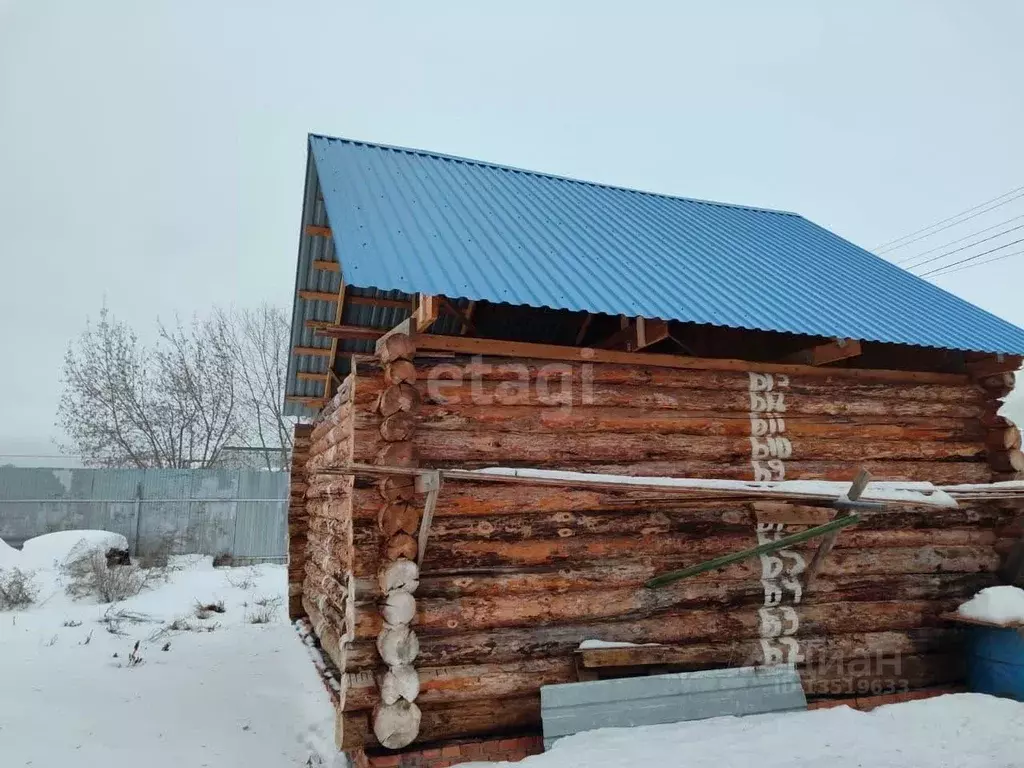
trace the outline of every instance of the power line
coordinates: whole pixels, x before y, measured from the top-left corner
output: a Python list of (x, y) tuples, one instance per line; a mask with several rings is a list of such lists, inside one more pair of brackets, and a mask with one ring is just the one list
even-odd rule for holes
[(981, 257), (1000, 250), (1007, 247), (1024, 242), (1024, 237), (988, 250), (940, 267), (938, 267), (917, 276), (921, 277), (925, 277), (948, 268), (973, 261)]
[(949, 246), (1004, 225), (1019, 219), (1024, 218), (1024, 213), (976, 231), (969, 234), (918, 253), (914, 255), (908, 256), (893, 262), (895, 265), (901, 265), (907, 262)]
[(1019, 225), (990, 236), (962, 246), (953, 250), (938, 255), (908, 266), (904, 269), (912, 270), (924, 265), (973, 247), (982, 243), (990, 241), (1016, 230), (1024, 229), (1024, 225)]
[[(928, 226), (876, 247), (873, 251), (880, 253), (898, 249), (974, 218), (1009, 203), (1018, 198), (1024, 196), (1024, 185), (1011, 191)], [(996, 204), (982, 210), (976, 210), (992, 203)], [(1008, 196), (1006, 200), (1001, 199)]]
[(936, 277), (943, 276), (1002, 260), (1016, 255), (1024, 254), (1024, 249), (1007, 254), (1005, 254), (979, 262), (967, 264), (954, 269), (948, 269), (948, 271), (942, 271), (947, 269), (945, 266), (934, 271)]

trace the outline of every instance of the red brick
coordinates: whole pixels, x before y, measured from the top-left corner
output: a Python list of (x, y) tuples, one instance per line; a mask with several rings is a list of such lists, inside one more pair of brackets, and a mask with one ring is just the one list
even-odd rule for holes
[(842, 705), (847, 702), (834, 701), (826, 699), (810, 702), (807, 706), (808, 710), (824, 709), (831, 708)]
[(478, 743), (469, 743), (461, 745), (461, 755), (468, 758), (478, 759), (484, 757), (487, 753), (484, 744)]
[(436, 748), (422, 750), (419, 754), (423, 757), (428, 758), (441, 757), (441, 749)]
[(503, 739), (498, 742), (498, 749), (505, 751), (512, 750), (517, 748), (517, 739)]
[(369, 758), (369, 762), (372, 768), (394, 768), (401, 765), (401, 757), (398, 755), (385, 755)]
[(442, 757), (459, 757), (461, 754), (460, 746), (456, 745), (451, 745), (442, 748), (440, 753)]

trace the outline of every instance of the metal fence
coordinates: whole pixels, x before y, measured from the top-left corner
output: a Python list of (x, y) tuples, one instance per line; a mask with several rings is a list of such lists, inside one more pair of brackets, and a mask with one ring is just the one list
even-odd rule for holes
[(98, 529), (124, 534), (134, 554), (170, 546), (175, 553), (231, 554), (237, 562), (286, 562), (288, 473), (241, 470), (41, 469), (0, 467), (0, 538), (15, 547), (25, 540), (48, 532), (77, 529)]

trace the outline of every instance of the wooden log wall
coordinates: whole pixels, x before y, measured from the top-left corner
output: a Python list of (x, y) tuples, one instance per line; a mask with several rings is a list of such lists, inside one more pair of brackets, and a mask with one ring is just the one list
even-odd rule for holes
[[(309, 503), (311, 551), (330, 558), (323, 567), (345, 567), (350, 622), (335, 632), (344, 638), (344, 688), (337, 741), (344, 749), (380, 744), (377, 711), (402, 697), (389, 673), (409, 659), (415, 671), (416, 743), (515, 732), (539, 726), (539, 686), (576, 680), (575, 650), (583, 639), (667, 644), (673, 670), (794, 661), (810, 696), (857, 695), (879, 688), (925, 688), (961, 680), (960, 634), (940, 617), (967, 596), (996, 582), (1001, 555), (1021, 530), (1018, 511), (1004, 502), (972, 502), (955, 509), (908, 507), (863, 514), (863, 522), (842, 532), (811, 588), (801, 581), (816, 542), (653, 590), (642, 585), (652, 576), (819, 524), (834, 516), (830, 508), (777, 503), (667, 498), (650, 491), (614, 492), (500, 484), (447, 483), (440, 493), (424, 553), (414, 547), (422, 498), (404, 480), (375, 481), (312, 476), (310, 498), (330, 487), (337, 512)], [(346, 448), (315, 435), (310, 467), (356, 462), (467, 468), (522, 465), (615, 473), (751, 479), (852, 479), (859, 467), (868, 468), (875, 478), (973, 484), (1004, 476), (1021, 461), (1016, 428), (995, 415), (1002, 387), (952, 374), (883, 374), (851, 369), (791, 375), (476, 359), (408, 360), (410, 351), (382, 365), (362, 363), (350, 380), (344, 416)], [(344, 547), (324, 551), (317, 538), (330, 520), (347, 527)], [(383, 658), (384, 638), (396, 625), (402, 628), (403, 659)], [(394, 564), (420, 556), (421, 567), (393, 573)], [(392, 603), (393, 584), (416, 596)]]
[[(352, 478), (323, 474), (322, 469), (351, 461), (353, 436), (351, 423), (353, 380), (351, 374), (339, 387), (336, 394), (318, 416), (310, 430), (308, 452), (305, 464), (307, 529), (302, 578), (302, 606), (327, 657), (341, 672), (346, 669), (346, 647), (352, 637), (355, 618), (351, 502)], [(340, 696), (339, 706), (344, 706), (344, 686)]]
[(293, 445), (289, 481), (289, 501), (287, 519), (288, 545), (288, 604), (289, 616), (292, 621), (305, 617), (305, 612), (302, 606), (302, 588), (305, 574), (308, 528), (308, 517), (306, 509), (306, 496), (307, 486), (305, 472), (305, 466), (309, 453), (311, 429), (310, 425), (296, 424), (293, 433)]
[[(379, 612), (373, 612), (376, 628), (376, 651), (386, 668), (375, 682), (373, 725), (374, 736), (385, 748), (396, 749), (407, 746), (419, 735), (421, 712), (416, 703), (420, 690), (419, 674), (413, 665), (418, 655), (417, 637), (410, 625), (416, 614), (415, 592), (418, 586), (418, 536), (422, 510), (415, 497), (411, 478), (385, 478), (378, 483), (376, 536), (381, 542), (378, 578)], [(373, 412), (378, 419), (377, 434), (383, 443), (374, 458), (376, 463), (387, 466), (413, 467), (419, 465), (414, 441), (420, 397), (416, 385), (416, 371), (413, 362), (415, 347), (407, 334), (393, 334), (383, 340), (379, 353), (383, 369), (384, 387), (377, 398)]]

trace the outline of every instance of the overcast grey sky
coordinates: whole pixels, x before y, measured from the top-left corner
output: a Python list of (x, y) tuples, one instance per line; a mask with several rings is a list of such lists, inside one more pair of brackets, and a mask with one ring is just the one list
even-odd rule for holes
[[(309, 2), (0, 0), (0, 453), (51, 453), (61, 362), (66, 346), (103, 304), (148, 336), (155, 318), (204, 312), (215, 303), (254, 305), (265, 299), (291, 307), (307, 132), (318, 132), (428, 149), (653, 191), (793, 210), (868, 248), (1023, 185), (1024, 65), (1024, 2), (597, 2), (482, 2)], [(1024, 256), (960, 272), (935, 282), (1017, 324), (1024, 324), (1020, 287)], [(979, 228), (1024, 212), (1024, 200), (971, 222)], [(935, 246), (972, 230), (967, 227), (935, 237)]]

